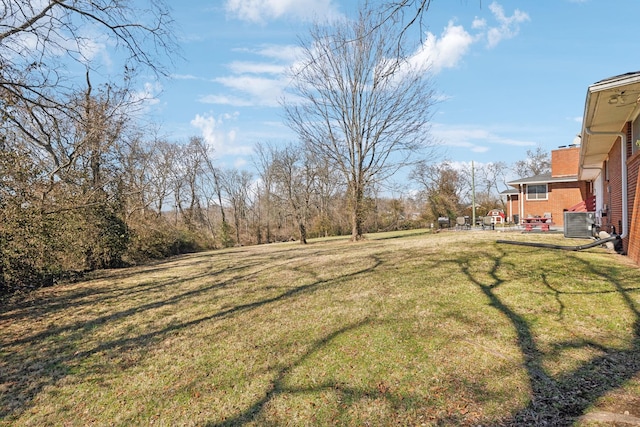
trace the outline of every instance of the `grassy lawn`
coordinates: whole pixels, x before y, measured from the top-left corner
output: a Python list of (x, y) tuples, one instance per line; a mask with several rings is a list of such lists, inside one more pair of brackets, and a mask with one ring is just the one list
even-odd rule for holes
[(574, 245), (586, 243), (556, 235), (459, 231), (434, 234), (422, 230), (400, 233), (369, 235), (366, 241), (352, 244), (343, 239), (257, 246), (189, 255), (148, 266), (101, 272), (89, 280), (42, 290), (23, 300), (0, 305), (0, 425), (140, 425), (261, 426), (354, 425), (590, 425), (596, 422), (578, 418), (592, 412), (611, 412), (640, 418), (640, 270), (618, 255), (596, 248), (578, 252), (551, 250), (495, 243), (497, 238)]

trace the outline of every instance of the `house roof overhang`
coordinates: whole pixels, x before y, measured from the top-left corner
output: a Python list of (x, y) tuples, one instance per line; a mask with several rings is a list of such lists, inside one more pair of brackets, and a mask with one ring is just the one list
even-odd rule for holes
[(529, 185), (543, 184), (558, 183), (577, 182), (579, 178), (575, 175), (558, 177), (553, 177), (549, 174), (545, 174), (516, 180), (508, 182), (507, 185), (517, 188), (519, 188), (519, 186), (524, 184)]
[(509, 196), (518, 195), (519, 193), (519, 191), (515, 188), (504, 189), (500, 194), (501, 194)]
[(622, 131), (626, 122), (633, 120), (640, 112), (640, 72), (633, 72), (609, 78), (595, 83), (588, 88), (583, 119), (578, 178), (582, 180), (590, 181), (595, 179), (601, 172), (602, 165), (618, 137), (617, 133)]

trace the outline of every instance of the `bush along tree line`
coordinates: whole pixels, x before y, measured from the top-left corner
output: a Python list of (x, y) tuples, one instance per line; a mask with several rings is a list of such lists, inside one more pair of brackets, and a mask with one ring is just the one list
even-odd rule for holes
[[(132, 203), (139, 189), (133, 189), (140, 180), (140, 156), (146, 155), (147, 145), (141, 141), (132, 120), (143, 99), (134, 91), (136, 79), (139, 74), (161, 76), (169, 74), (160, 57), (167, 58), (177, 51), (168, 9), (162, 1), (60, 0), (1, 0), (0, 39), (0, 294), (53, 283), (57, 279), (83, 270), (123, 265), (130, 248), (139, 240), (137, 210)], [(112, 57), (113, 75), (96, 83), (96, 76), (101, 76), (97, 40), (108, 40), (118, 54)], [(180, 246), (181, 237), (174, 236), (175, 245)]]

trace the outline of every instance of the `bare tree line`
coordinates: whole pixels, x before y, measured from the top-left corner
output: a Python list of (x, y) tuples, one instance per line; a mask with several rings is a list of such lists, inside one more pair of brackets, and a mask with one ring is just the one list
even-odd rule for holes
[[(290, 240), (305, 242), (311, 237), (349, 234), (357, 241), (367, 232), (421, 226), (433, 216), (418, 197), (384, 198), (379, 195), (380, 184), (402, 167), (419, 166), (429, 153), (428, 127), (434, 98), (427, 70), (409, 67), (405, 34), (427, 11), (430, 1), (382, 2), (364, 6), (355, 20), (313, 27), (301, 66), (291, 70), (292, 92), (303, 103), (284, 103), (288, 125), (298, 134), (299, 142), (286, 144), (265, 142), (255, 147), (254, 171), (216, 168), (215, 155), (200, 136), (184, 141), (173, 141), (157, 136), (136, 119), (141, 103), (135, 92), (136, 77), (144, 71), (160, 76), (168, 72), (162, 61), (178, 55), (168, 10), (162, 1), (78, 0), (0, 0), (0, 239), (0, 293), (39, 286), (86, 270), (113, 267), (195, 250)], [(99, 40), (115, 42), (122, 55), (119, 74), (105, 77), (94, 57)], [(97, 37), (84, 31), (87, 24), (102, 31)], [(434, 186), (423, 180), (423, 191), (433, 191)]]

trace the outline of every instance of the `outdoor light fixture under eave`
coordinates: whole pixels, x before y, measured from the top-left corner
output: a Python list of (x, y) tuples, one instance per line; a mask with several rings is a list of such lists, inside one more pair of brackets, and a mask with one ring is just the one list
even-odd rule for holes
[(608, 101), (608, 104), (613, 105), (619, 104), (623, 104), (625, 103), (624, 92), (619, 93), (611, 95)]

